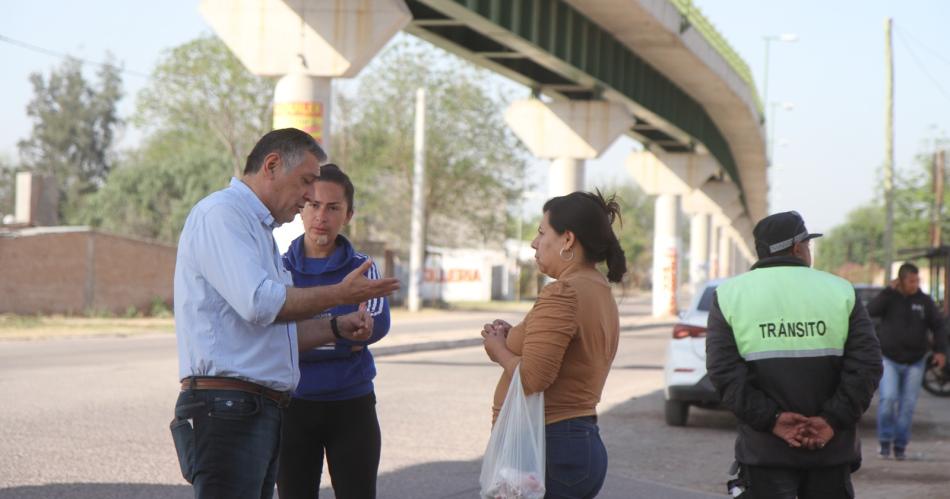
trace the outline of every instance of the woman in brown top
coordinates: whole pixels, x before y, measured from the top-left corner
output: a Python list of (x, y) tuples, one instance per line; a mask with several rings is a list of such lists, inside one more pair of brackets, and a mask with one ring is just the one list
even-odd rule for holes
[[(557, 280), (543, 288), (535, 304), (520, 324), (512, 326), (500, 320), (485, 325), (482, 334), (489, 358), (505, 368), (494, 395), (493, 420), (497, 418), (514, 370), (520, 364), (520, 376), (526, 394), (544, 392), (546, 435), (546, 498), (586, 498), (596, 496), (604, 482), (607, 466), (607, 454), (596, 424), (596, 407), (617, 348), (619, 333), (618, 310), (608, 282), (619, 282), (626, 271), (625, 255), (611, 227), (614, 219), (619, 217), (619, 205), (612, 199), (605, 201), (600, 193), (575, 192), (568, 195), (553, 198), (545, 203), (538, 235), (532, 243), (539, 271)], [(604, 261), (607, 265), (607, 278), (594, 265)]]

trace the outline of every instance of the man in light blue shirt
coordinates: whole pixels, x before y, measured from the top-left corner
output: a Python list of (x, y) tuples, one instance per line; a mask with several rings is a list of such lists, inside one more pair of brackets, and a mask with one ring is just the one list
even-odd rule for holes
[(280, 430), (280, 410), (299, 380), (298, 352), (345, 337), (353, 342), (367, 340), (373, 328), (371, 316), (364, 310), (326, 320), (311, 319), (323, 311), (342, 304), (357, 304), (398, 290), (398, 280), (365, 278), (372, 262), (368, 260), (336, 285), (294, 289), (289, 273), (284, 269), (271, 230), (291, 220), (313, 196), (313, 186), (327, 155), (309, 134), (293, 128), (272, 131), (262, 137), (248, 156), (243, 178), (232, 178), (230, 186), (201, 200), (191, 211), (180, 236), (174, 282), (175, 319), (182, 387), (171, 428), (184, 478), (194, 485), (196, 497), (269, 498), (273, 495)]

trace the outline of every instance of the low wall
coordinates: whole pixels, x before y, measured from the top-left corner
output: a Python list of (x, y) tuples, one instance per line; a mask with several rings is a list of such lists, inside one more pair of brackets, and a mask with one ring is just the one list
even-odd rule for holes
[(82, 227), (55, 227), (14, 231), (0, 235), (0, 313), (33, 314), (48, 314), (52, 313), (75, 314), (107, 312), (121, 314), (133, 307), (146, 312), (157, 299), (171, 305), (176, 250), (173, 246), (114, 235)]

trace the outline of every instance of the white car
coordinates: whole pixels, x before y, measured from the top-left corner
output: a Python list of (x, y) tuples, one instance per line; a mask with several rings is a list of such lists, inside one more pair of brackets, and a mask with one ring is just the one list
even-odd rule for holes
[(705, 344), (708, 314), (712, 305), (715, 289), (724, 279), (710, 280), (700, 286), (688, 309), (680, 315), (680, 319), (673, 329), (672, 338), (668, 345), (664, 372), (665, 390), (665, 421), (670, 426), (686, 426), (690, 406), (694, 405), (706, 408), (717, 408), (720, 402), (718, 394), (707, 376)]

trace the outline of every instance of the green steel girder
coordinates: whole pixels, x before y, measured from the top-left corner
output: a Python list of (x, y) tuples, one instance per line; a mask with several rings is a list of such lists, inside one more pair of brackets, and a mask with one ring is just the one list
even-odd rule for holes
[[(702, 145), (715, 157), (742, 193), (742, 183), (733, 154), (723, 135), (702, 106), (670, 80), (620, 42), (615, 37), (562, 0), (406, 0), (415, 18), (409, 30), (431, 40), (435, 37), (441, 46), (465, 55), (534, 88), (554, 88), (553, 94), (563, 98), (583, 100), (597, 98), (605, 89), (612, 89), (638, 107), (668, 123)], [(633, 135), (654, 142), (670, 151), (690, 150), (691, 145), (678, 142), (661, 130), (650, 126), (644, 116), (638, 116), (638, 125), (630, 130)]]

